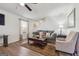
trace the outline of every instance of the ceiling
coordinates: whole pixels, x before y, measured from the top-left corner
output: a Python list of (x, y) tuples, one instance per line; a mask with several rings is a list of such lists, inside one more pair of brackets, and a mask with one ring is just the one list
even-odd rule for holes
[(68, 13), (71, 8), (69, 8), (73, 6), (73, 4), (63, 3), (39, 3), (37, 4), (27, 3), (32, 10), (33, 11), (30, 11), (26, 8), (23, 6), (22, 6), (18, 3), (0, 3), (0, 8), (13, 13), (24, 17), (33, 19), (37, 19), (49, 16), (54, 16), (61, 15), (65, 14), (64, 15)]

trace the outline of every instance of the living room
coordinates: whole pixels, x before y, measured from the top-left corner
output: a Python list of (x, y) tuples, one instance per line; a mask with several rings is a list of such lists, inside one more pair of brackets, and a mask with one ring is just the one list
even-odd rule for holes
[[(24, 56), (31, 55), (37, 55), (54, 56), (63, 55), (61, 56), (69, 55), (67, 56), (78, 55), (78, 53), (79, 55), (78, 50), (76, 46), (78, 45), (77, 39), (78, 37), (79, 27), (78, 21), (79, 15), (78, 17), (79, 13), (79, 3), (21, 3), (23, 4), (19, 3), (0, 3), (0, 11), (1, 15), (4, 15), (3, 18), (4, 21), (1, 23), (5, 23), (0, 25), (0, 50), (2, 55), (9, 55), (7, 56), (12, 55), (17, 56), (22, 55), (22, 56), (26, 55)], [(25, 23), (21, 24), (22, 23), (20, 21), (28, 22), (27, 23), (27, 27)], [(8, 39), (7, 39), (4, 37), (8, 36)], [(73, 38), (75, 35), (75, 40), (73, 40)], [(68, 41), (67, 43), (65, 40), (66, 38)], [(23, 30), (21, 26), (21, 25), (23, 26)], [(63, 42), (63, 46), (61, 45)], [(75, 50), (76, 48), (77, 50), (77, 51)], [(14, 52), (12, 51), (13, 49), (14, 51)], [(68, 46), (66, 46), (65, 48), (65, 46), (66, 45)], [(56, 50), (57, 47), (57, 52)], [(70, 45), (67, 45), (67, 44), (68, 44)], [(66, 49), (66, 47), (68, 48)], [(25, 54), (24, 52), (25, 50)], [(53, 7), (50, 7), (51, 6)], [(77, 38), (76, 37), (77, 35)], [(5, 48), (6, 47), (8, 48)], [(67, 53), (64, 53), (65, 52)]]
[[(30, 38), (32, 38), (32, 39), (28, 39), (32, 41), (34, 35), (34, 38), (37, 37), (37, 39), (40, 37), (41, 39), (40, 40), (43, 38), (41, 36), (44, 36), (44, 38), (46, 38), (48, 42), (52, 42), (52, 43), (55, 43), (55, 39), (53, 39), (53, 36), (51, 40), (51, 35), (50, 35), (51, 32), (53, 34), (53, 32), (57, 34), (57, 37), (62, 37), (62, 38), (55, 38), (60, 40), (60, 42), (64, 43), (62, 41), (66, 42), (64, 40), (66, 39), (64, 39), (66, 36), (68, 37), (68, 35), (70, 36), (71, 35), (70, 32), (75, 31), (75, 32), (78, 32), (78, 30), (77, 29), (79, 28), (77, 26), (79, 25), (76, 22), (78, 22), (77, 18), (76, 17), (77, 17), (78, 12), (76, 8), (79, 8), (77, 7), (78, 4), (75, 4), (73, 5), (73, 4), (66, 4), (65, 6), (64, 4), (56, 4), (56, 6), (55, 6), (56, 9), (49, 13), (47, 15), (45, 14), (46, 16), (43, 17), (43, 18), (39, 18), (39, 19), (35, 20), (34, 21), (31, 21), (31, 23), (28, 24), (32, 24), (30, 25), (31, 29), (29, 29), (31, 31), (29, 33)], [(71, 49), (69, 48), (68, 49), (65, 48), (65, 44), (63, 44), (64, 46), (63, 48), (58, 48), (58, 46), (57, 46), (57, 49), (59, 49), (60, 51), (62, 51), (62, 52), (67, 52), (68, 49), (70, 49), (69, 51), (74, 49), (72, 49), (72, 46)], [(62, 7), (56, 8), (56, 6), (61, 6)], [(65, 48), (66, 49), (66, 51), (63, 51), (64, 50), (63, 48)], [(43, 13), (42, 16), (43, 16), (44, 13), (44, 11), (41, 12)], [(69, 21), (70, 21), (71, 24), (69, 24)], [(73, 19), (73, 20), (69, 20), (69, 19)], [(40, 9), (42, 9), (41, 7)], [(47, 38), (46, 36), (48, 36)], [(48, 37), (50, 37), (49, 39)], [(62, 47), (62, 45), (60, 47)], [(45, 10), (43, 9), (43, 10)], [(47, 35), (47, 34), (49, 34)], [(57, 44), (58, 45), (58, 43)], [(72, 45), (74, 44), (74, 43)], [(45, 5), (45, 4), (44, 4)], [(55, 4), (54, 5), (55, 5)], [(53, 6), (52, 6), (53, 7)], [(47, 10), (47, 9), (46, 9)], [(72, 25), (71, 25), (72, 24)], [(39, 33), (39, 34), (38, 33)], [(70, 34), (70, 35), (69, 34)], [(70, 39), (69, 39), (70, 40)], [(53, 42), (52, 41), (53, 41)], [(74, 41), (75, 42), (75, 41)], [(61, 44), (61, 43), (60, 43)], [(68, 43), (67, 43), (68, 44)], [(53, 49), (52, 49), (53, 50)], [(63, 49), (63, 50), (62, 49)], [(61, 53), (60, 54), (61, 54)]]

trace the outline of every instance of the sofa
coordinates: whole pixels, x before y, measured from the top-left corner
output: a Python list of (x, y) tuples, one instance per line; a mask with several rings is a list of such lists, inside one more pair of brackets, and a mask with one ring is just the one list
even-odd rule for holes
[(51, 36), (46, 38), (47, 42), (50, 43), (55, 44), (57, 35), (58, 34), (54, 33), (52, 34), (51, 35)]
[(55, 43), (56, 41), (56, 36), (57, 36), (55, 32), (53, 31), (41, 30), (37, 30), (39, 31), (33, 32), (33, 36), (36, 37), (42, 38), (46, 38), (47, 43)]

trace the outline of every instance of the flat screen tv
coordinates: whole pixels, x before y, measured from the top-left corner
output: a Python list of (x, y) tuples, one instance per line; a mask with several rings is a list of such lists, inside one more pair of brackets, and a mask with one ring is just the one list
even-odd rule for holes
[(5, 25), (5, 15), (4, 14), (0, 14), (0, 25)]

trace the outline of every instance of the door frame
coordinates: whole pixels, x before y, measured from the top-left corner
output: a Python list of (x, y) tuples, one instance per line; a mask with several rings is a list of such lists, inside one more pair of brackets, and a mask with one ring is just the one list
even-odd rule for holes
[(19, 19), (19, 40), (22, 41), (23, 40), (21, 34), (21, 21), (23, 21), (27, 22), (27, 39), (29, 35), (29, 21), (23, 19)]

